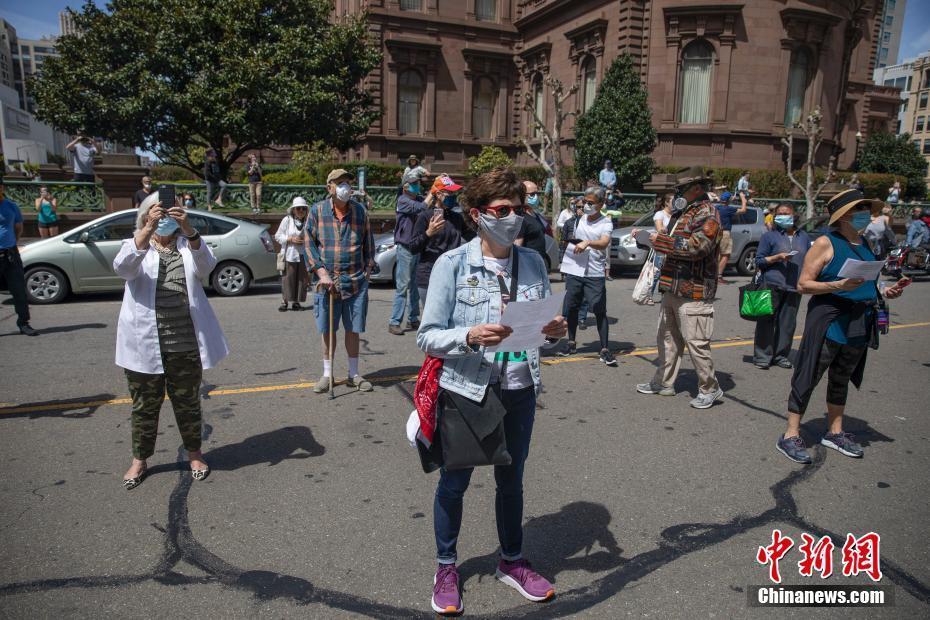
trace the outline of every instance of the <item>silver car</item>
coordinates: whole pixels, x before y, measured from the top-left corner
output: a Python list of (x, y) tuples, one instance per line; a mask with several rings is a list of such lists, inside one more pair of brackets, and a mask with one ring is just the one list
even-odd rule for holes
[[(383, 283), (393, 283), (396, 260), (396, 248), (393, 233), (382, 233), (374, 237), (376, 252), (375, 260), (380, 271), (370, 277), (370, 282)], [(546, 234), (546, 249), (547, 255), (544, 259), (548, 272), (559, 265), (558, 247), (551, 235)]]
[[(745, 213), (733, 215), (731, 235), (734, 246), (728, 264), (735, 267), (740, 274), (746, 276), (753, 275), (756, 270), (755, 260), (757, 248), (762, 235), (766, 232), (762, 208), (750, 207)], [(612, 232), (610, 251), (610, 263), (612, 268), (641, 268), (649, 252), (637, 247), (631, 233), (634, 228), (647, 229), (653, 228), (653, 212), (640, 217), (633, 225), (616, 229)]]
[[(29, 304), (49, 304), (61, 302), (70, 292), (79, 293), (123, 290), (125, 282), (113, 272), (112, 263), (124, 239), (133, 237), (137, 210), (127, 210), (105, 215), (61, 235), (32, 243), (21, 249)], [(265, 226), (209, 212), (189, 209), (188, 217), (192, 226), (198, 230), (219, 261), (205, 284), (210, 285), (221, 296), (236, 296), (244, 294), (253, 282), (278, 276), (274, 243)]]

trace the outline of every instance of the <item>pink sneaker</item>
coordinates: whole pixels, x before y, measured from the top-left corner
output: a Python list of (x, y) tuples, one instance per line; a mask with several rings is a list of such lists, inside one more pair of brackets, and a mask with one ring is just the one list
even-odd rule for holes
[(455, 564), (439, 564), (434, 580), (434, 587), (431, 602), (432, 609), (439, 614), (461, 614), (464, 608), (459, 587), (459, 577)]
[(508, 561), (501, 559), (496, 572), (497, 579), (515, 589), (528, 600), (536, 602), (549, 600), (556, 594), (552, 584), (533, 570), (527, 560)]

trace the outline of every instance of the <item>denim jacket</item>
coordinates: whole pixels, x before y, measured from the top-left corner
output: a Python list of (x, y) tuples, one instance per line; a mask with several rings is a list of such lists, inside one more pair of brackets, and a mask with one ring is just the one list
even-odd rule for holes
[[(469, 243), (442, 254), (435, 263), (430, 278), (426, 303), (417, 335), (417, 345), (427, 354), (445, 360), (439, 383), (441, 387), (476, 401), (481, 401), (490, 382), (495, 353), (466, 343), (466, 337), (470, 327), (487, 323), (499, 323), (501, 316), (501, 292), (497, 277), (485, 269), (480, 239), (476, 237)], [(550, 295), (550, 284), (544, 263), (536, 251), (513, 245), (513, 250), (519, 252), (519, 279), (515, 301), (539, 300)], [(539, 349), (526, 351), (534, 385), (538, 393), (541, 384)]]

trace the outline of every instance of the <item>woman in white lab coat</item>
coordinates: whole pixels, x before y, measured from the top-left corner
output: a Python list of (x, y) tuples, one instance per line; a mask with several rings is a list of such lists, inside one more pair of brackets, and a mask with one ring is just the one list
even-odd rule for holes
[(146, 461), (154, 452), (160, 410), (167, 390), (184, 445), (188, 452), (193, 479), (204, 480), (210, 472), (201, 452), (201, 416), (200, 387), (203, 369), (213, 367), (228, 354), (227, 344), (201, 284), (217, 264), (215, 257), (188, 220), (186, 212), (178, 203), (166, 209), (159, 200), (158, 192), (153, 192), (140, 204), (134, 237), (125, 240), (113, 264), (115, 272), (127, 281), (117, 329), (116, 364), (125, 369), (132, 401), (132, 435), (133, 461), (122, 482), (128, 491), (142, 483), (146, 472)]

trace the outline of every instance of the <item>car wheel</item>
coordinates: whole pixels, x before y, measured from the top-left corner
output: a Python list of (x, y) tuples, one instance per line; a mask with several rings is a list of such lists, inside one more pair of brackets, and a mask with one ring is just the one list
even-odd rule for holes
[(28, 303), (38, 305), (59, 303), (66, 298), (70, 290), (69, 282), (63, 273), (56, 268), (45, 266), (38, 266), (27, 269), (25, 276)]
[(211, 283), (214, 290), (221, 296), (238, 296), (242, 295), (249, 289), (251, 281), (251, 274), (248, 268), (244, 264), (234, 261), (230, 261), (222, 263), (216, 267), (211, 277)]
[(751, 276), (755, 274), (757, 269), (756, 260), (757, 250), (757, 246), (749, 246), (743, 250), (737, 264), (737, 269), (740, 275), (745, 276)]

